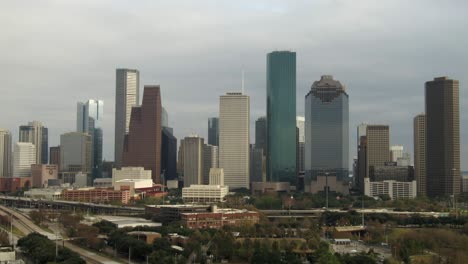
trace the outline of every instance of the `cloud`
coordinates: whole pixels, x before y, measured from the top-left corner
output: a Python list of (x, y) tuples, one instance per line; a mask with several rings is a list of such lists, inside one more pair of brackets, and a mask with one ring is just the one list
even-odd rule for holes
[[(351, 157), (354, 156), (355, 126), (363, 121), (388, 123), (391, 127), (391, 144), (402, 144), (412, 152), (412, 118), (418, 113), (424, 111), (424, 83), (436, 76), (447, 75), (460, 81), (462, 161), (468, 157), (468, 119), (464, 113), (468, 112), (468, 94), (465, 89), (468, 61), (465, 11), (468, 5), (465, 1), (358, 1), (152, 1), (121, 1), (10, 1), (1, 5), (0, 20), (2, 31), (0, 38), (0, 87), (2, 94), (0, 98), (1, 126), (10, 129), (17, 135), (18, 126), (34, 119), (42, 121), (49, 127), (51, 145), (59, 144), (59, 134), (75, 129), (76, 102), (94, 98), (105, 100), (104, 145), (106, 159), (113, 159), (115, 80), (115, 67), (138, 68), (141, 73), (141, 84), (161, 84), (163, 103), (169, 113), (170, 122), (178, 139), (194, 132), (206, 137), (207, 118), (217, 115), (219, 95), (231, 90), (240, 90), (242, 68), (246, 73), (246, 90), (251, 97), (251, 124), (259, 116), (265, 114), (266, 76), (266, 53), (275, 50), (293, 50), (297, 52), (297, 114), (304, 113), (304, 97), (313, 82), (325, 74), (331, 74), (347, 86), (350, 99), (350, 126)], [(468, 164), (462, 162), (463, 169), (468, 169)]]

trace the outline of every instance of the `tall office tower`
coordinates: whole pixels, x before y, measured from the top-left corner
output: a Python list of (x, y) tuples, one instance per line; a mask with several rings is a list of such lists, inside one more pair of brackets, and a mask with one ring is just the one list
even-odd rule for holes
[(266, 131), (267, 137), (266, 159), (267, 167), (267, 181), (274, 182), (289, 182), (295, 184), (297, 178), (296, 161), (296, 53), (287, 51), (275, 51), (267, 55), (267, 119), (266, 123), (267, 127)]
[(203, 184), (203, 175), (204, 171), (203, 167), (204, 163), (204, 149), (203, 147), (204, 143), (204, 139), (199, 137), (196, 135), (192, 135), (184, 138), (184, 187), (189, 187), (193, 184)]
[(42, 123), (37, 121), (33, 121), (28, 123), (28, 125), (24, 125), (20, 126), (19, 133), (19, 142), (29, 142), (35, 145), (36, 153), (36, 159), (35, 164), (48, 164), (48, 129), (42, 125)]
[(162, 130), (162, 137), (161, 160), (161, 173), (164, 173), (164, 181), (170, 180), (177, 179), (177, 139), (172, 133), (171, 128), (163, 127)]
[(403, 146), (399, 145), (394, 145), (390, 147), (390, 160), (394, 162), (397, 162), (398, 158), (403, 158), (404, 148)]
[(414, 134), (414, 166), (415, 178), (417, 182), (417, 191), (419, 196), (426, 196), (426, 117), (424, 113), (414, 116), (413, 122)]
[(50, 147), (49, 156), (49, 164), (53, 164), (58, 166), (58, 170), (60, 171), (60, 163), (61, 165), (60, 158), (60, 146), (53, 146), (55, 147)]
[(305, 184), (306, 191), (312, 180), (315, 180), (317, 176), (321, 176), (325, 173), (337, 176), (337, 180), (343, 181), (348, 180), (349, 168), (349, 107), (348, 102), (349, 98), (344, 86), (330, 75), (323, 75), (319, 81), (315, 81), (305, 99), (305, 169), (306, 173)]
[(263, 149), (255, 147), (251, 144), (250, 153), (250, 182), (263, 182), (265, 181), (264, 176), (264, 165), (265, 161)]
[(219, 146), (219, 118), (217, 117), (212, 117), (208, 119), (208, 144), (215, 146)]
[(10, 177), (12, 172), (11, 169), (11, 165), (12, 145), (12, 136), (10, 132), (8, 130), (0, 128), (0, 177)]
[(238, 92), (231, 92), (224, 95), (220, 96), (219, 117), (219, 167), (224, 169), (225, 180), (225, 184), (232, 189), (239, 188), (249, 188), (249, 172), (250, 168), (249, 164), (250, 126), (250, 100), (248, 96)]
[(36, 152), (35, 145), (30, 142), (18, 142), (14, 144), (13, 159), (13, 177), (27, 177), (31, 176), (31, 165), (35, 164), (36, 160)]
[(361, 141), (361, 137), (364, 136), (366, 136), (367, 126), (369, 124), (363, 123), (362, 123), (357, 126), (357, 146), (359, 146)]
[(204, 154), (203, 161), (203, 179), (202, 183), (205, 184), (209, 184), (209, 180), (210, 170), (212, 168), (218, 168), (218, 147), (209, 144), (205, 144), (203, 147), (203, 156)]
[(162, 137), (161, 114), (161, 105), (160, 86), (149, 86), (145, 85), (142, 104), (140, 107), (133, 107), (131, 115), (129, 133), (125, 136), (122, 166), (139, 166), (152, 171), (152, 175), (154, 183), (161, 183), (160, 175), (161, 169), (161, 141)]
[(264, 116), (258, 118), (255, 123), (255, 148), (260, 149), (262, 149), (265, 155), (266, 149), (266, 117)]
[(367, 125), (366, 134), (367, 144), (366, 165), (366, 177), (370, 177), (369, 172), (369, 168), (373, 166), (384, 166), (386, 162), (390, 162), (390, 154), (389, 147), (390, 149), (389, 138), (390, 138), (389, 127), (388, 125)]
[(297, 116), (296, 119), (296, 125), (298, 130), (297, 155), (297, 168), (298, 172), (301, 172), (305, 170), (305, 165), (304, 167), (305, 159), (305, 117), (301, 116)]
[(77, 103), (77, 132), (87, 133), (91, 136), (92, 144), (92, 171), (94, 177), (100, 177), (101, 175), (103, 154), (103, 134), (102, 130), (103, 108), (103, 101), (91, 99), (84, 103), (80, 102)]
[(361, 193), (365, 193), (364, 192), (365, 179), (369, 177), (367, 173), (368, 173), (367, 166), (368, 168), (367, 161), (367, 136), (363, 135), (361, 135), (358, 147), (358, 155), (357, 162), (356, 166), (357, 174), (355, 178), (355, 186)]
[(132, 69), (116, 69), (116, 93), (115, 116), (115, 145), (114, 158), (115, 166), (119, 169), (122, 165), (122, 160), (124, 140), (125, 136), (129, 131), (130, 120), (132, 109), (132, 107), (139, 105), (139, 71)]
[(430, 197), (450, 195), (455, 195), (460, 193), (460, 184), (461, 180), (460, 171), (460, 128), (459, 105), (459, 81), (450, 79), (446, 77), (440, 77), (425, 83), (426, 135), (426, 181), (427, 195)]
[(177, 164), (177, 174), (179, 179), (183, 179), (184, 175), (184, 139), (181, 139), (178, 151)]
[(161, 117), (161, 121), (162, 127), (169, 127), (169, 126), (168, 122), (169, 124), (168, 114), (165, 108), (163, 106), (162, 108)]
[(92, 141), (91, 136), (86, 133), (78, 132), (71, 132), (60, 135), (60, 170), (66, 172), (76, 172), (91, 173), (92, 167)]

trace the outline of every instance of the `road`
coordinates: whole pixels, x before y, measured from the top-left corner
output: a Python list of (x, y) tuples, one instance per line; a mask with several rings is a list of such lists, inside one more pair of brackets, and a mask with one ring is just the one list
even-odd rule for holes
[[(87, 250), (72, 244), (70, 242), (57, 240), (57, 236), (49, 232), (43, 230), (29, 219), (30, 218), (23, 214), (4, 206), (0, 206), (0, 210), (10, 215), (13, 215), (13, 218), (17, 220), (12, 223), (26, 235), (30, 233), (36, 232), (48, 237), (49, 239), (54, 240), (57, 244), (61, 246), (63, 242), (66, 247), (80, 255), (87, 263), (94, 263), (98, 264), (102, 263), (107, 264), (119, 264), (121, 263)], [(62, 239), (59, 236), (58, 239)]]

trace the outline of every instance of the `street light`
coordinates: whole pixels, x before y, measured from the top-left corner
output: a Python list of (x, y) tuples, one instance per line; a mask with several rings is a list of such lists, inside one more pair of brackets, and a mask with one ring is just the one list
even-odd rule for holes
[(329, 189), (328, 184), (328, 178), (329, 172), (325, 172), (326, 178), (326, 210), (328, 210), (328, 187)]

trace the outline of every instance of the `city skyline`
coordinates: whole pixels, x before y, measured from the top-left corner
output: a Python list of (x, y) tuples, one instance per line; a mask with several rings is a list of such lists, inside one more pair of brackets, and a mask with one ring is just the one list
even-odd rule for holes
[[(26, 61), (23, 52), (29, 46), (15, 45), (15, 33), (8, 31), (2, 38), (11, 39), (0, 44), (12, 54), (4, 54), (5, 64), (17, 65), (5, 69), (5, 85), (13, 88), (0, 101), (0, 111), (12, 113), (2, 121), (1, 127), (11, 131), (15, 143), (18, 139), (18, 126), (32, 120), (39, 120), (49, 128), (49, 147), (58, 145), (59, 135), (74, 130), (75, 103), (90, 97), (102, 98), (110, 107), (115, 100), (115, 69), (123, 67), (141, 70), (141, 84), (157, 83), (164, 87), (161, 91), (169, 117), (169, 126), (174, 128), (175, 136), (181, 138), (194, 132), (207, 139), (206, 119), (217, 114), (217, 98), (226, 92), (235, 90), (241, 83), (241, 68), (245, 69), (245, 89), (251, 100), (251, 142), (254, 143), (254, 121), (265, 114), (265, 54), (274, 50), (290, 49), (297, 52), (298, 65), (297, 94), (297, 115), (303, 115), (304, 95), (317, 75), (330, 74), (347, 84), (350, 94), (350, 143), (355, 141), (355, 126), (361, 122), (389, 124), (392, 132), (390, 141), (391, 145), (403, 145), (408, 152), (413, 153), (412, 132), (413, 117), (424, 110), (424, 82), (435, 77), (444, 76), (460, 80), (460, 113), (468, 112), (466, 85), (468, 81), (464, 74), (468, 60), (460, 49), (467, 40), (463, 38), (456, 43), (442, 40), (426, 28), (427, 24), (438, 25), (445, 38), (458, 38), (466, 23), (462, 18), (463, 4), (440, 5), (428, 3), (420, 22), (404, 28), (405, 23), (389, 25), (390, 17), (383, 10), (387, 8), (396, 8), (403, 2), (397, 2), (391, 5), (367, 3), (368, 10), (357, 4), (356, 14), (346, 14), (345, 18), (350, 20), (349, 31), (341, 30), (330, 22), (323, 22), (324, 29), (337, 29), (329, 38), (335, 43), (346, 37), (351, 39), (343, 44), (333, 44), (330, 48), (324, 47), (332, 41), (315, 38), (314, 28), (299, 27), (288, 35), (288, 40), (279, 40), (273, 44), (257, 40), (232, 46), (229, 52), (218, 50), (224, 45), (209, 37), (211, 28), (201, 22), (193, 24), (202, 34), (196, 43), (204, 47), (184, 50), (183, 46), (173, 50), (164, 44), (159, 51), (139, 43), (140, 51), (129, 51), (122, 54), (105, 52), (98, 58), (103, 58), (102, 63), (93, 64), (92, 57), (103, 48), (87, 39), (82, 40), (91, 44), (89, 55), (83, 55), (77, 60), (79, 65), (93, 65), (93, 71), (80, 72), (78, 77), (67, 65), (56, 74), (47, 74), (52, 70), (60, 68), (70, 57), (60, 58), (56, 49), (41, 50), (43, 43), (39, 42), (37, 51), (25, 52), (29, 57), (41, 53), (55, 60), (37, 73), (33, 70), (45, 65), (38, 61)], [(279, 20), (279, 24), (296, 14), (300, 17), (306, 16), (299, 10), (316, 6), (307, 4), (290, 5), (277, 3), (268, 8), (237, 6), (248, 9), (247, 16), (254, 11), (266, 14), (266, 18), (257, 20), (253, 25), (252, 31), (283, 14), (287, 17)], [(110, 108), (105, 110), (104, 133), (104, 159), (113, 161), (114, 123), (114, 114)], [(351, 23), (361, 15), (375, 22), (375, 27), (369, 27), (367, 33), (376, 34), (384, 28), (389, 36), (377, 35), (376, 42), (366, 43), (367, 34), (357, 32), (357, 23)], [(461, 114), (461, 153), (462, 169), (467, 170), (468, 143), (467, 132), (468, 116)], [(5, 6), (4, 23), (17, 26), (12, 19), (19, 11), (14, 7)], [(174, 61), (168, 64), (159, 65), (146, 59), (148, 53), (154, 57), (166, 56)], [(451, 23), (430, 15), (437, 13), (440, 8), (452, 14)], [(212, 22), (214, 8), (205, 10), (194, 8), (191, 12), (208, 15), (205, 19)], [(85, 5), (77, 7), (77, 13), (72, 18), (83, 24)], [(160, 28), (146, 37), (140, 35), (142, 41), (165, 36)], [(23, 100), (26, 106), (20, 111), (7, 111), (13, 107), (12, 103)], [(221, 25), (215, 26), (213, 30), (223, 30), (227, 23), (238, 20), (230, 15)], [(80, 53), (85, 51), (66, 41), (64, 49)], [(401, 9), (401, 20), (409, 20), (412, 16), (405, 8)], [(220, 74), (214, 74), (213, 59), (224, 65), (216, 68)], [(28, 33), (36, 27), (26, 23), (28, 27), (16, 26)], [(216, 49), (214, 53), (206, 55), (204, 44)], [(350, 6), (345, 4), (336, 7), (340, 14)], [(350, 144), (350, 159), (355, 156), (355, 144)], [(69, 33), (58, 25), (51, 28), (60, 33)], [(265, 33), (267, 39), (281, 31), (273, 30)], [(130, 43), (121, 44), (109, 43), (109, 47), (120, 48)], [(133, 21), (140, 23), (153, 21), (147, 15), (142, 14), (143, 22)], [(203, 87), (194, 94), (188, 85)], [(234, 35), (247, 36), (242, 31), (237, 28)], [(191, 55), (191, 63), (181, 59), (186, 55)], [(52, 15), (48, 21), (56, 21), (58, 15)], [(113, 17), (129, 16), (112, 12)], [(181, 34), (185, 37), (191, 36), (184, 29)], [(227, 13), (227, 8), (219, 7), (221, 13)], [(58, 4), (54, 9), (63, 10), (64, 6)], [(79, 83), (65, 86), (59, 84), (71, 82)], [(322, 3), (318, 11), (329, 5)], [(372, 7), (380, 16), (372, 15)], [(184, 81), (179, 78), (178, 73), (186, 77)], [(33, 82), (35, 90), (27, 89)], [(168, 41), (178, 41), (173, 35)], [(54, 94), (48, 98), (41, 94)], [(383, 45), (390, 40), (393, 45)], [(293, 25), (300, 26), (298, 22), (292, 21)], [(425, 56), (434, 53), (443, 55)], [(188, 10), (182, 10), (182, 14), (187, 14)], [(355, 38), (350, 38), (350, 34), (356, 34)], [(34, 6), (27, 12), (34, 12)], [(125, 29), (122, 34), (130, 34)], [(359, 55), (359, 63), (354, 62)], [(13, 63), (16, 56), (18, 64)], [(116, 11), (123, 7), (114, 7)], [(345, 33), (343, 37), (337, 35)]]

